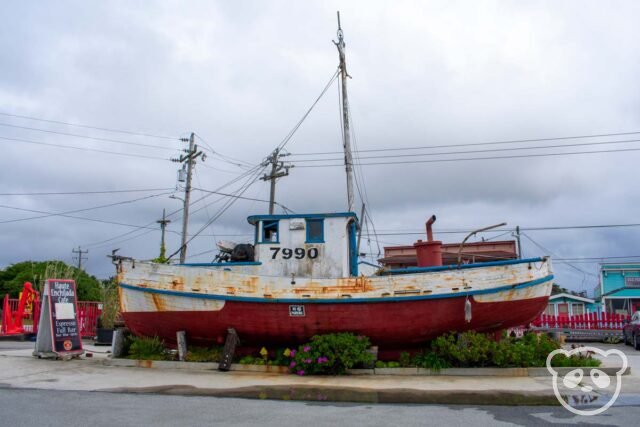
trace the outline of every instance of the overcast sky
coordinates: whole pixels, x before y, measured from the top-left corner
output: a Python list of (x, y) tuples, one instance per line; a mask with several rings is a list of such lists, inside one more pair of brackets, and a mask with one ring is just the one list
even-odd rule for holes
[[(447, 242), (461, 241), (465, 234), (437, 234), (441, 231), (469, 230), (507, 221), (507, 229), (640, 223), (640, 207), (637, 200), (640, 134), (471, 146), (462, 144), (640, 132), (640, 35), (638, 2), (484, 2), (480, 1), (384, 2), (175, 1), (33, 2), (6, 1), (0, 7), (0, 268), (20, 261), (58, 259), (72, 263), (72, 248), (88, 249), (87, 272), (102, 278), (114, 274), (107, 254), (119, 247), (121, 254), (144, 259), (158, 256), (160, 236), (157, 218), (181, 208), (176, 178), (178, 165), (169, 161), (187, 146), (178, 139), (195, 132), (208, 158), (197, 166), (193, 187), (233, 193), (251, 177), (224, 186), (261, 161), (278, 145), (308, 109), (337, 69), (336, 10), (340, 9), (347, 48), (350, 99), (359, 160), (363, 165), (358, 176), (378, 235), (363, 239), (363, 251), (376, 259), (379, 246), (413, 243), (422, 231), (427, 217), (437, 214), (436, 237)], [(303, 167), (340, 164), (340, 154), (308, 155), (341, 151), (338, 90), (335, 82), (286, 146), (294, 166), (289, 177), (278, 181), (276, 201), (296, 212), (330, 212), (346, 210), (344, 167)], [(527, 230), (522, 238), (524, 256), (554, 255), (557, 282), (570, 289), (591, 291), (597, 283), (598, 261), (565, 263), (562, 259), (628, 256), (639, 256), (640, 227)], [(253, 235), (245, 216), (267, 212), (268, 203), (240, 199), (189, 245), (190, 261), (211, 261), (216, 239), (250, 241)], [(192, 201), (210, 195), (194, 205), (190, 231), (196, 232), (223, 207), (227, 198), (194, 190)], [(170, 216), (167, 239), (169, 253), (178, 248), (181, 212)], [(262, 200), (269, 197), (268, 184), (258, 179), (242, 196)], [(50, 195), (7, 195), (19, 193), (112, 191), (149, 190), (144, 192)], [(451, 161), (391, 164), (382, 163), (447, 159)], [(484, 238), (513, 238), (508, 234), (485, 233)], [(118, 204), (59, 216), (42, 216)], [(463, 160), (459, 158), (503, 157), (507, 159)], [(596, 154), (566, 154), (595, 150)]]

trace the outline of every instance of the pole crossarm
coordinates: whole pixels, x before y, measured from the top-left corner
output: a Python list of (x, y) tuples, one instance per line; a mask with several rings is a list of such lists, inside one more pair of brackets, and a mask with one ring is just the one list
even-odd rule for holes
[(262, 165), (265, 166), (271, 165), (271, 170), (269, 174), (265, 174), (263, 177), (259, 178), (264, 181), (270, 181), (269, 215), (273, 215), (276, 202), (275, 201), (275, 197), (276, 179), (289, 175), (289, 169), (295, 166), (280, 160), (280, 159), (291, 154), (288, 153), (281, 153), (281, 149), (277, 148), (270, 156), (266, 158)]

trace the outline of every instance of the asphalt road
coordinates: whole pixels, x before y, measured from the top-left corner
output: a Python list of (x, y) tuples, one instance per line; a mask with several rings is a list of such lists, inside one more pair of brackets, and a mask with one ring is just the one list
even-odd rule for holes
[(0, 424), (13, 427), (26, 426), (147, 426), (258, 425), (262, 427), (275, 426), (394, 426), (444, 426), (555, 425), (573, 425), (586, 423), (596, 425), (636, 425), (640, 415), (640, 406), (612, 407), (602, 415), (590, 417), (581, 417), (569, 413), (561, 407), (531, 407), (483, 406), (479, 407), (434, 405), (380, 405), (289, 402), (203, 397), (191, 397), (88, 392), (56, 391), (0, 388)]

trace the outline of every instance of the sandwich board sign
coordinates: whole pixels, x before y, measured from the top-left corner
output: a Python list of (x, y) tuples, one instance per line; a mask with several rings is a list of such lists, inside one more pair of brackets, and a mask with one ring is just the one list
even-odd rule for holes
[(78, 318), (76, 285), (74, 280), (48, 279), (45, 283), (43, 299), (34, 356), (43, 357), (61, 357), (74, 356), (83, 354)]

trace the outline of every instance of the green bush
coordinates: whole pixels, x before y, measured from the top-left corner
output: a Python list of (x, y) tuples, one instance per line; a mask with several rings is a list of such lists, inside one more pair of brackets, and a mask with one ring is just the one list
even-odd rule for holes
[(151, 337), (134, 337), (129, 348), (128, 359), (149, 360), (166, 360), (170, 358), (165, 348), (164, 342), (157, 337), (149, 338)]
[(407, 352), (402, 352), (400, 355), (398, 362), (399, 362), (400, 366), (404, 368), (409, 367), (415, 366), (412, 359), (411, 354)]
[(558, 354), (554, 356), (550, 364), (554, 367), (597, 367), (601, 365), (601, 361), (597, 359), (594, 359), (587, 355), (581, 355), (575, 354), (568, 357), (563, 354)]
[(450, 366), (449, 362), (435, 353), (431, 351), (426, 351), (416, 354), (413, 360), (413, 362), (416, 366), (421, 368), (430, 369), (434, 371), (439, 371), (442, 369), (449, 368)]
[(453, 333), (443, 335), (437, 338), (433, 341), (431, 346), (434, 353), (445, 360), (453, 366), (464, 367), (480, 367), (489, 365), (495, 348), (495, 341), (490, 340), (486, 335), (473, 332), (467, 332), (457, 335)]
[(371, 363), (373, 356), (368, 351), (371, 343), (367, 337), (359, 336), (349, 333), (334, 333), (314, 336), (309, 343), (301, 345), (297, 350), (291, 352), (292, 359), (289, 366), (292, 372), (299, 375), (320, 374), (343, 374), (346, 370), (358, 365)]
[[(486, 335), (473, 332), (467, 332), (459, 334), (451, 333), (442, 336), (432, 341), (431, 352), (424, 353), (416, 359), (417, 366), (433, 369), (439, 367), (484, 367), (488, 366), (503, 367), (545, 367), (548, 354), (561, 347), (559, 343), (546, 335), (527, 334), (521, 339), (507, 337), (497, 342)], [(552, 362), (552, 366), (599, 366), (600, 361), (589, 356), (573, 356), (569, 358), (563, 355), (557, 355)]]
[(212, 348), (202, 347), (188, 346), (186, 358), (186, 361), (193, 362), (219, 362), (222, 352), (222, 347), (210, 347)]

